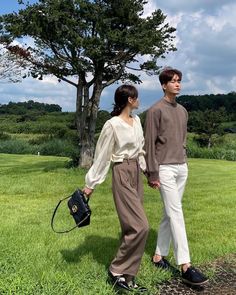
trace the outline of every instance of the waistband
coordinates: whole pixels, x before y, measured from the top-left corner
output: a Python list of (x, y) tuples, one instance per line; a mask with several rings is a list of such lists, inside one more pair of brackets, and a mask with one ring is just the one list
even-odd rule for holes
[(138, 163), (138, 158), (124, 158), (122, 162), (115, 162), (114, 161), (113, 166), (116, 165), (124, 164), (128, 164), (128, 165), (132, 163)]
[(129, 162), (127, 163), (132, 162), (137, 162), (138, 160), (138, 158), (125, 158), (124, 157), (123, 162)]

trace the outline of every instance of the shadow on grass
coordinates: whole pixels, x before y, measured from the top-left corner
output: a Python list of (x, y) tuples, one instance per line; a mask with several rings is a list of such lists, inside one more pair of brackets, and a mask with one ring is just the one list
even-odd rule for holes
[[(86, 237), (84, 242), (76, 248), (71, 250), (72, 249), (64, 249), (60, 251), (65, 261), (69, 263), (79, 263), (83, 257), (87, 255), (92, 254), (94, 260), (103, 265), (108, 266), (114, 257), (118, 248), (120, 244), (119, 239), (115, 239), (111, 237), (107, 237), (95, 235), (91, 235)], [(145, 249), (145, 253), (150, 257), (150, 263), (154, 252), (155, 251), (157, 234), (155, 230), (150, 229)], [(173, 272), (178, 272), (174, 266), (173, 268)]]
[(93, 235), (86, 237), (84, 243), (72, 250), (69, 250), (65, 249), (61, 251), (60, 251), (64, 259), (69, 263), (79, 263), (83, 257), (89, 254), (92, 254), (94, 260), (103, 265), (108, 266), (114, 257), (119, 245), (120, 241), (116, 239), (109, 237), (103, 237), (96, 235)]
[[(73, 250), (67, 249), (61, 250), (61, 253), (64, 259), (69, 263), (79, 263), (83, 257), (89, 254), (92, 254), (94, 260), (103, 265), (107, 266), (111, 261), (114, 257), (118, 248), (120, 243), (119, 239), (114, 239), (114, 238), (95, 235), (91, 235), (86, 237), (84, 242), (79, 246)], [(157, 234), (155, 230), (150, 229), (149, 234), (146, 245), (145, 252), (151, 259), (155, 250)]]

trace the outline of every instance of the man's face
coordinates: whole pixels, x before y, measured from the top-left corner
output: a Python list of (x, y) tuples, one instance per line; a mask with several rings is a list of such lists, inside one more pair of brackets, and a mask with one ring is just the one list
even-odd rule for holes
[(176, 74), (175, 74), (172, 79), (171, 81), (167, 82), (167, 84), (163, 84), (162, 86), (165, 93), (167, 94), (178, 95), (180, 93), (181, 87), (181, 81), (178, 75)]

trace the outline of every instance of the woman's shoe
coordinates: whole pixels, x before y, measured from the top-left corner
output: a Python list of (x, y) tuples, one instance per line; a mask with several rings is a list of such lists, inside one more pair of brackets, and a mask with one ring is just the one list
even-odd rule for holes
[(145, 287), (141, 286), (137, 284), (136, 283), (134, 277), (128, 284), (128, 285), (130, 289), (130, 291), (134, 291), (140, 293), (148, 292), (148, 289)]
[(129, 291), (130, 291), (130, 288), (127, 283), (124, 276), (123, 275), (115, 276), (112, 274), (110, 270), (108, 270), (108, 274), (109, 280), (112, 285), (117, 288), (122, 289)]

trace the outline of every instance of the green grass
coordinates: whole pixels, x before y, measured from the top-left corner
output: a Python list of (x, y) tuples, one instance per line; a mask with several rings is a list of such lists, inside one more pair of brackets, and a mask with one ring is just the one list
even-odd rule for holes
[[(59, 235), (54, 233), (50, 227), (50, 221), (54, 207), (61, 198), (71, 193), (78, 187), (83, 187), (85, 171), (81, 169), (65, 169), (70, 159), (50, 156), (16, 155), (0, 154), (0, 224), (0, 294), (39, 295), (67, 294), (74, 295), (95, 295), (115, 294), (110, 285), (106, 284), (108, 266), (116, 252), (119, 241), (120, 229), (111, 194), (111, 174), (109, 174), (105, 182), (97, 188), (92, 197), (90, 203), (92, 214), (90, 226), (74, 230), (70, 234)], [(196, 266), (201, 266), (219, 257), (236, 252), (236, 217), (235, 210), (236, 174), (236, 163), (216, 160), (189, 159), (190, 174), (183, 203), (192, 261)], [(158, 294), (157, 284), (171, 277), (170, 273), (154, 269), (150, 261), (156, 242), (156, 229), (160, 220), (162, 207), (158, 192), (150, 188), (145, 184), (145, 207), (150, 226), (150, 232), (141, 266), (137, 280), (149, 288), (152, 294)], [(56, 220), (56, 227), (65, 228), (73, 224), (73, 220), (67, 213), (66, 204), (64, 204)], [(172, 250), (169, 259), (174, 263)]]

